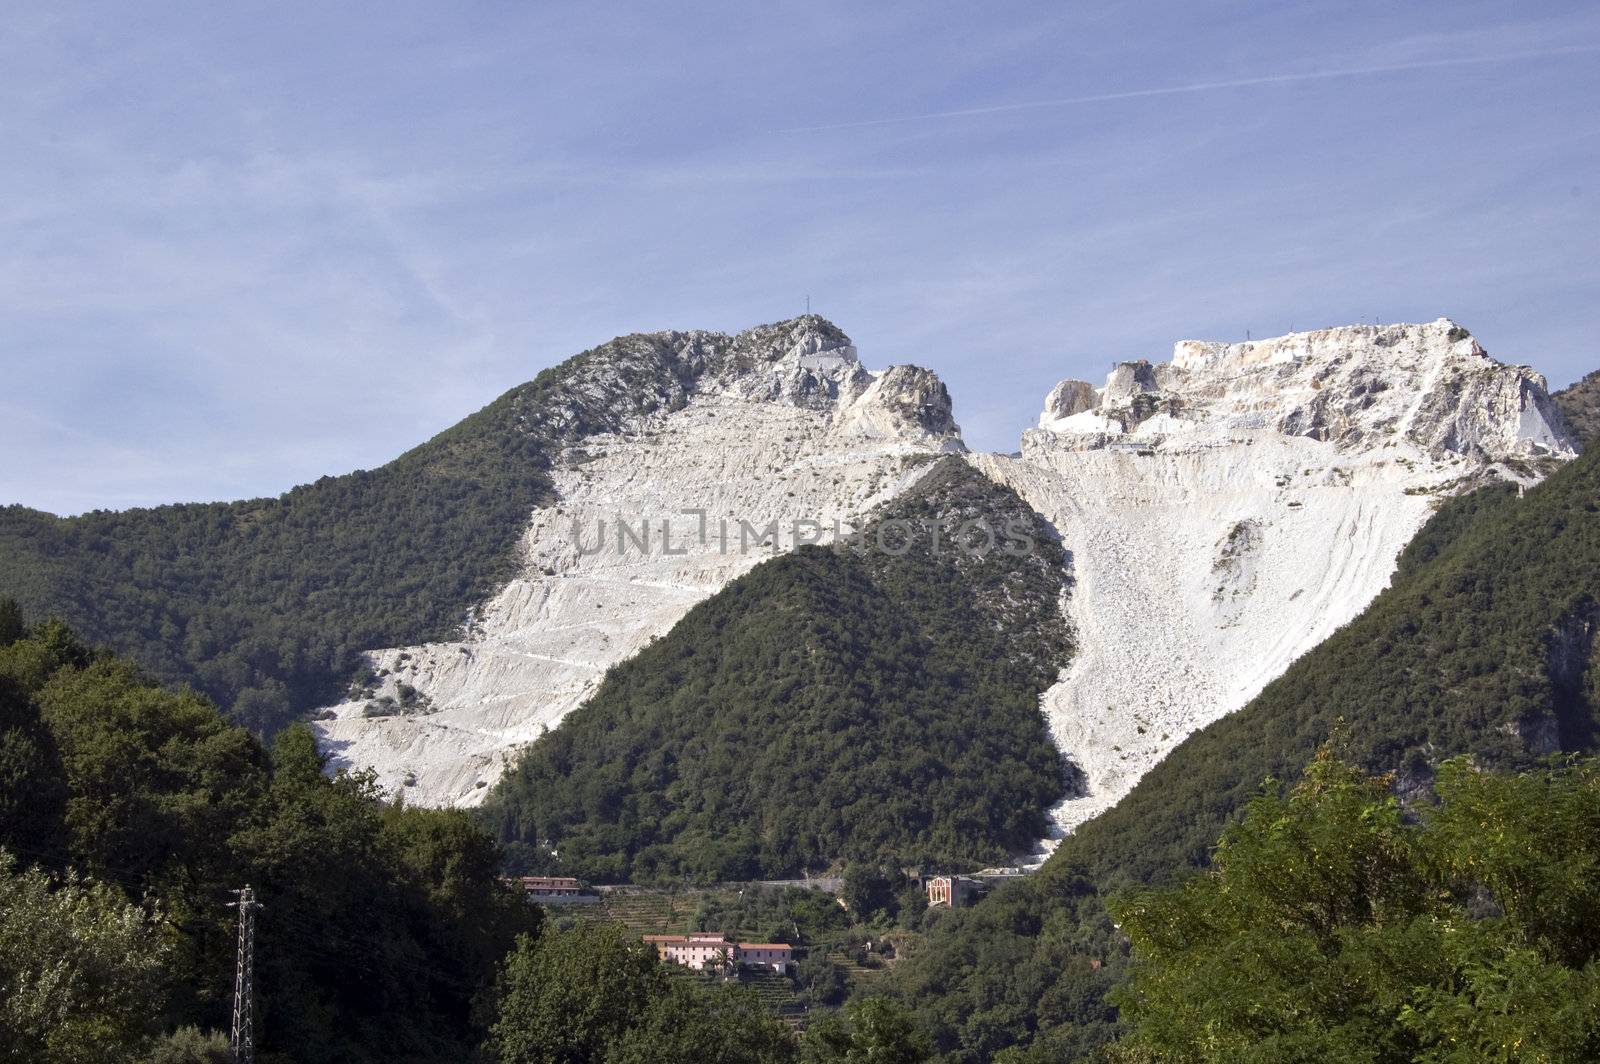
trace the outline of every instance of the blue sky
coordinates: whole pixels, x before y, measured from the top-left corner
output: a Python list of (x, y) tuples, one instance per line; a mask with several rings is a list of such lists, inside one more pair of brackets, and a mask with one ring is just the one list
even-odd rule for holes
[(1166, 356), (1177, 338), (1236, 339), (1356, 321), (1458, 319), (1500, 359), (1534, 364), (1558, 385), (1600, 365), (1600, 9), (1591, 4), (1486, 3), (806, 4), (389, 3), (10, 4), (0, 44), (0, 367), (0, 499), (62, 512), (275, 493), (319, 475), (378, 465), (566, 356), (622, 332), (668, 328), (738, 329), (814, 307), (851, 332), (869, 366), (916, 361), (942, 374), (972, 446), (1009, 451), (1058, 378), (1101, 379), (1113, 359)]

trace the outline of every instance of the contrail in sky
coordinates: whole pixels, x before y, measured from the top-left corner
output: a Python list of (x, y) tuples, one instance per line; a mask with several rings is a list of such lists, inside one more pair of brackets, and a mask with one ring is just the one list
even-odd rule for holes
[(774, 130), (778, 133), (815, 132), (850, 129), (933, 120), (983, 116), (1021, 111), (1206, 92), (1225, 89), (1347, 78), (1442, 68), (1496, 64), (1536, 58), (1547, 58), (1600, 52), (1597, 46), (1571, 46), (1542, 50), (1346, 68), (1331, 70), (1269, 75), (1212, 82), (1142, 89), (933, 112)]

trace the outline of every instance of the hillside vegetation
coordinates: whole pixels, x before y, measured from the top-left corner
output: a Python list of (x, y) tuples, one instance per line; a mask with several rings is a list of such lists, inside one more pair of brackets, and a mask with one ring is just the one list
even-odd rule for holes
[(166, 682), (188, 682), (227, 708), (233, 718), (266, 735), (318, 704), (335, 701), (367, 649), (446, 638), (468, 620), (470, 610), (514, 572), (516, 543), (532, 509), (549, 496), (547, 469), (560, 447), (589, 433), (621, 430), (640, 415), (680, 406), (699, 363), (699, 340), (674, 334), (621, 338), (540, 374), (440, 435), (378, 469), (322, 479), (275, 497), (228, 503), (184, 504), (63, 518), (18, 506), (0, 508), (0, 595), (14, 597), (32, 616), (61, 616), (91, 641), (109, 645)]
[(1589, 374), (1560, 391), (1552, 394), (1577, 439), (1582, 446), (1587, 447), (1600, 433), (1600, 369)]
[(1360, 1061), (1383, 1064), (1507, 1061), (1583, 1064), (1600, 1055), (1600, 760), (1511, 775), (1482, 771), (1460, 757), (1440, 767), (1437, 805), (1425, 804), (1408, 816), (1384, 779), (1366, 777), (1325, 749), (1288, 796), (1265, 795), (1253, 800), (1216, 846), (1212, 869), (1173, 887), (1142, 890), (1114, 899), (1110, 907), (1133, 946), (1132, 979), (1117, 996), (1133, 1029), (1109, 1056), (1129, 1064)]
[[(326, 776), (308, 728), (284, 729), (270, 751), (195, 693), (156, 687), (127, 661), (89, 649), (58, 621), (25, 628), (15, 607), (0, 601), (0, 1059), (87, 1064), (145, 1060), (165, 1043), (215, 1048), (211, 1032), (228, 1030), (237, 921), (232, 892), (249, 883), (262, 903), (256, 939), (257, 1029), (263, 1064), (396, 1060), (453, 1062), (468, 1059), (487, 1033), (477, 1007), (517, 934), (538, 929), (538, 911), (499, 883), (499, 849), (466, 813), (388, 806), (363, 775)], [(156, 1059), (208, 1059), (171, 1054)]]
[[(239, 887), (250, 883), (261, 906), (255, 918), (255, 1059), (265, 1064), (498, 1061), (504, 1064), (783, 1064), (926, 1059), (925, 1042), (902, 1011), (882, 1001), (853, 1002), (836, 1016), (815, 1016), (803, 1040), (771, 1013), (771, 979), (749, 988), (728, 986), (661, 962), (633, 931), (612, 923), (558, 930), (499, 877), (502, 854), (467, 812), (407, 808), (381, 799), (366, 774), (327, 774), (306, 726), (285, 728), (269, 751), (194, 692), (154, 686), (126, 661), (87, 647), (58, 621), (28, 627), (13, 603), (0, 599), (0, 1060), (47, 1064), (216, 1064), (233, 1060), (228, 1047)], [(781, 907), (740, 897), (696, 920), (773, 920), (784, 912), (826, 929), (843, 920), (839, 907), (817, 892), (793, 891)], [(812, 999), (839, 1000), (836, 972), (834, 980), (808, 984)]]
[(1162, 881), (1207, 863), (1218, 833), (1269, 781), (1298, 778), (1319, 747), (1345, 722), (1348, 757), (1370, 772), (1395, 771), (1401, 794), (1421, 796), (1442, 759), (1465, 753), (1496, 769), (1524, 769), (1550, 750), (1593, 750), (1600, 678), (1592, 653), (1600, 585), (1600, 454), (1589, 452), (1519, 498), (1514, 488), (1491, 488), (1447, 503), (1406, 551), (1392, 585), (1367, 610), (1298, 662), (1242, 710), (1194, 734), (1150, 772), (1122, 802), (1069, 837), (1037, 876), (1002, 889), (974, 909), (949, 914), (934, 927), (922, 951), (896, 971), (899, 991), (917, 1007), (949, 1060), (980, 1062), (1008, 1046), (1035, 1046), (1044, 1060), (1084, 1052), (1114, 1035), (1117, 1019), (1106, 995), (1125, 975), (1125, 945), (1105, 911), (1106, 894)]
[[(941, 461), (910, 493), (878, 512), (866, 531), (867, 549), (806, 548), (767, 562), (691, 610), (666, 636), (610, 672), (595, 695), (531, 747), (493, 792), (485, 810), (523, 866), (608, 881), (749, 879), (792, 875), (846, 858), (971, 866), (998, 861), (1042, 836), (1045, 810), (1064, 792), (1063, 771), (1036, 705), (1067, 660), (1071, 641), (1060, 609), (1067, 559), (1043, 522), (1014, 495), (953, 457)], [(933, 524), (982, 519), (996, 531), (997, 547), (981, 555), (946, 540), (935, 550)], [(1032, 551), (1005, 552), (1008, 521), (1032, 540)], [(916, 530), (902, 555), (901, 531)], [(891, 551), (876, 547), (881, 528)]]

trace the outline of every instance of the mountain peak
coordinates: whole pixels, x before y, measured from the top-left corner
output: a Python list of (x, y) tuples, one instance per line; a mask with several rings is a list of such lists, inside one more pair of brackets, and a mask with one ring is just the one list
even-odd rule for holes
[(1422, 324), (1351, 325), (1243, 342), (1179, 341), (1169, 362), (1132, 361), (1115, 365), (1101, 389), (1080, 381), (1061, 381), (1048, 396), (1038, 427), (1079, 448), (1113, 445), (1120, 440), (1145, 446), (1270, 432), (1332, 443), (1347, 451), (1404, 443), (1434, 454), (1474, 455), (1491, 460), (1545, 456), (1570, 457), (1575, 450), (1541, 375), (1526, 367), (1503, 364), (1491, 358), (1468, 330), (1446, 317)]
[(1447, 355), (1487, 358), (1487, 354), (1467, 329), (1450, 319), (1442, 317), (1427, 323), (1353, 324), (1241, 342), (1183, 340), (1174, 344), (1172, 366), (1186, 370), (1221, 369), (1246, 369), (1260, 365), (1290, 363), (1299, 361), (1336, 358), (1346, 352), (1366, 348), (1380, 349), (1413, 344), (1435, 357)]
[(814, 353), (823, 350), (853, 345), (850, 337), (837, 325), (821, 315), (808, 313), (794, 318), (752, 327), (737, 334), (734, 340), (768, 344), (777, 343), (785, 344), (791, 349), (806, 349), (795, 353)]
[(917, 366), (900, 365), (881, 370), (867, 370), (849, 336), (833, 322), (812, 314), (744, 330), (731, 339), (721, 354), (710, 361), (701, 389), (756, 401), (781, 402), (833, 414), (833, 425), (844, 432), (880, 438), (932, 439), (944, 450), (963, 450), (948, 390), (933, 372)]
[(817, 315), (807, 315), (792, 319), (754, 327), (737, 333), (729, 343), (724, 376), (773, 371), (789, 374), (806, 372), (838, 381), (864, 374), (856, 349), (848, 335), (835, 324)]
[(731, 336), (722, 332), (669, 330), (620, 336), (567, 360), (502, 398), (512, 421), (523, 432), (567, 446), (593, 434), (641, 432), (662, 418), (684, 409), (698, 395), (784, 404), (833, 413), (835, 425), (844, 431), (909, 439), (933, 437), (947, 449), (961, 449), (947, 389), (932, 372), (909, 365), (871, 372), (862, 365), (848, 334), (827, 319), (813, 314), (749, 328)]

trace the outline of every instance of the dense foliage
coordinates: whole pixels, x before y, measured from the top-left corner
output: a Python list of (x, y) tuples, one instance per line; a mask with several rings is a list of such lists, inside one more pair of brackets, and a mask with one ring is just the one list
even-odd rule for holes
[(582, 923), (568, 931), (550, 931), (536, 939), (523, 938), (505, 963), (492, 1048), (502, 1064), (788, 1064), (796, 1058), (796, 1043), (782, 1023), (766, 1013), (752, 992), (691, 977), (672, 978), (651, 947), (616, 924)]
[(890, 1064), (919, 1064), (930, 1056), (926, 1039), (903, 1009), (877, 998), (853, 1002), (841, 1013), (822, 1015), (800, 1040), (793, 1037), (785, 1025), (769, 1014), (752, 991), (660, 962), (653, 949), (616, 924), (580, 922), (568, 930), (548, 930), (538, 938), (523, 937), (506, 961), (501, 978), (491, 1048), (501, 1064)]
[(13, 857), (0, 848), (0, 1059), (118, 1063), (127, 1059), (157, 1034), (158, 984), (169, 951), (160, 914), (150, 914), (110, 887), (69, 877), (59, 883), (37, 868), (18, 873)]
[(906, 1014), (881, 998), (864, 998), (851, 1003), (842, 1010), (822, 1017), (807, 1033), (802, 1064), (918, 1064), (931, 1056), (931, 1047), (926, 1037)]
[(1519, 498), (1514, 490), (1496, 488), (1447, 503), (1405, 554), (1392, 585), (1357, 618), (1293, 665), (1248, 706), (1193, 735), (1150, 772), (1122, 802), (1069, 837), (1038, 876), (1003, 888), (971, 910), (948, 913), (932, 930), (921, 951), (896, 970), (900, 991), (915, 1005), (951, 1060), (980, 1061), (1010, 1046), (1037, 1046), (1040, 1060), (1087, 1052), (1115, 1034), (1117, 1013), (1106, 998), (1125, 970), (1125, 945), (1104, 909), (1104, 893), (1150, 883), (1207, 863), (1213, 842), (1231, 817), (1255, 797), (1264, 778), (1296, 779), (1342, 718), (1349, 724), (1348, 755), (1368, 771), (1397, 771), (1402, 794), (1424, 793), (1440, 760), (1469, 752), (1485, 765), (1511, 770), (1527, 768), (1545, 751), (1593, 749), (1600, 676), (1591, 651), (1600, 587), (1600, 454), (1588, 453)]
[[(492, 794), (487, 811), (525, 867), (607, 881), (754, 879), (822, 868), (840, 858), (970, 865), (995, 862), (1041, 837), (1045, 809), (1063, 794), (1063, 771), (1038, 711), (1038, 698), (1066, 662), (1070, 642), (1059, 605), (1066, 569), (1064, 556), (1041, 521), (1015, 495), (951, 458), (927, 473), (916, 489), (881, 511), (867, 529), (865, 549), (805, 548), (760, 566), (692, 610), (667, 636), (610, 672), (596, 694), (532, 747)], [(946, 539), (935, 549), (936, 521), (953, 531), (968, 520), (986, 520), (1001, 540), (1013, 520), (1015, 550), (968, 551)], [(874, 549), (880, 527), (895, 533), (890, 550)]]
[(261, 735), (270, 733), (316, 705), (335, 701), (358, 667), (361, 650), (447, 638), (514, 568), (516, 543), (532, 509), (549, 495), (548, 467), (560, 448), (590, 433), (621, 430), (640, 414), (680, 404), (702, 358), (700, 340), (665, 334), (622, 338), (548, 370), (431, 440), (378, 469), (319, 479), (276, 498), (166, 506), (63, 518), (18, 506), (0, 507), (0, 595), (16, 598), (33, 616), (62, 616), (87, 638), (122, 652), (162, 681), (189, 682)]
[(1577, 439), (1585, 447), (1600, 434), (1600, 370), (1596, 370), (1552, 395)]
[(1573, 1063), (1600, 1059), (1600, 762), (1593, 760), (1516, 775), (1481, 773), (1459, 758), (1440, 768), (1437, 807), (1422, 805), (1420, 822), (1406, 818), (1386, 779), (1370, 778), (1324, 751), (1289, 795), (1264, 794), (1223, 834), (1209, 871), (1171, 888), (1141, 890), (1112, 902), (1111, 909), (1133, 945), (1132, 979), (1118, 997), (1133, 1028), (1112, 1057), (1139, 1062), (1263, 1062), (1367, 1061), (1373, 1064), (1470, 1064), (1486, 1060)]
[(265, 906), (256, 919), (259, 1061), (466, 1060), (484, 1035), (475, 1011), (500, 959), (518, 934), (536, 929), (538, 912), (500, 884), (498, 847), (466, 814), (386, 805), (364, 775), (326, 776), (311, 735), (302, 725), (281, 732), (270, 754), (247, 731), (228, 724), (202, 696), (151, 685), (131, 663), (89, 649), (58, 621), (30, 629), (9, 625), (0, 641), (0, 851), (0, 997), (6, 1000), (0, 1040), (22, 1040), (22, 1059), (56, 1062), (103, 1059), (74, 1047), (101, 1045), (106, 1059), (204, 1059), (228, 1020), (236, 937), (231, 892), (249, 882)]
[(804, 946), (822, 942), (851, 926), (851, 917), (839, 904), (835, 896), (821, 889), (792, 886), (779, 887), (750, 885), (698, 893), (699, 901), (683, 931), (722, 931), (754, 941), (783, 942)]

